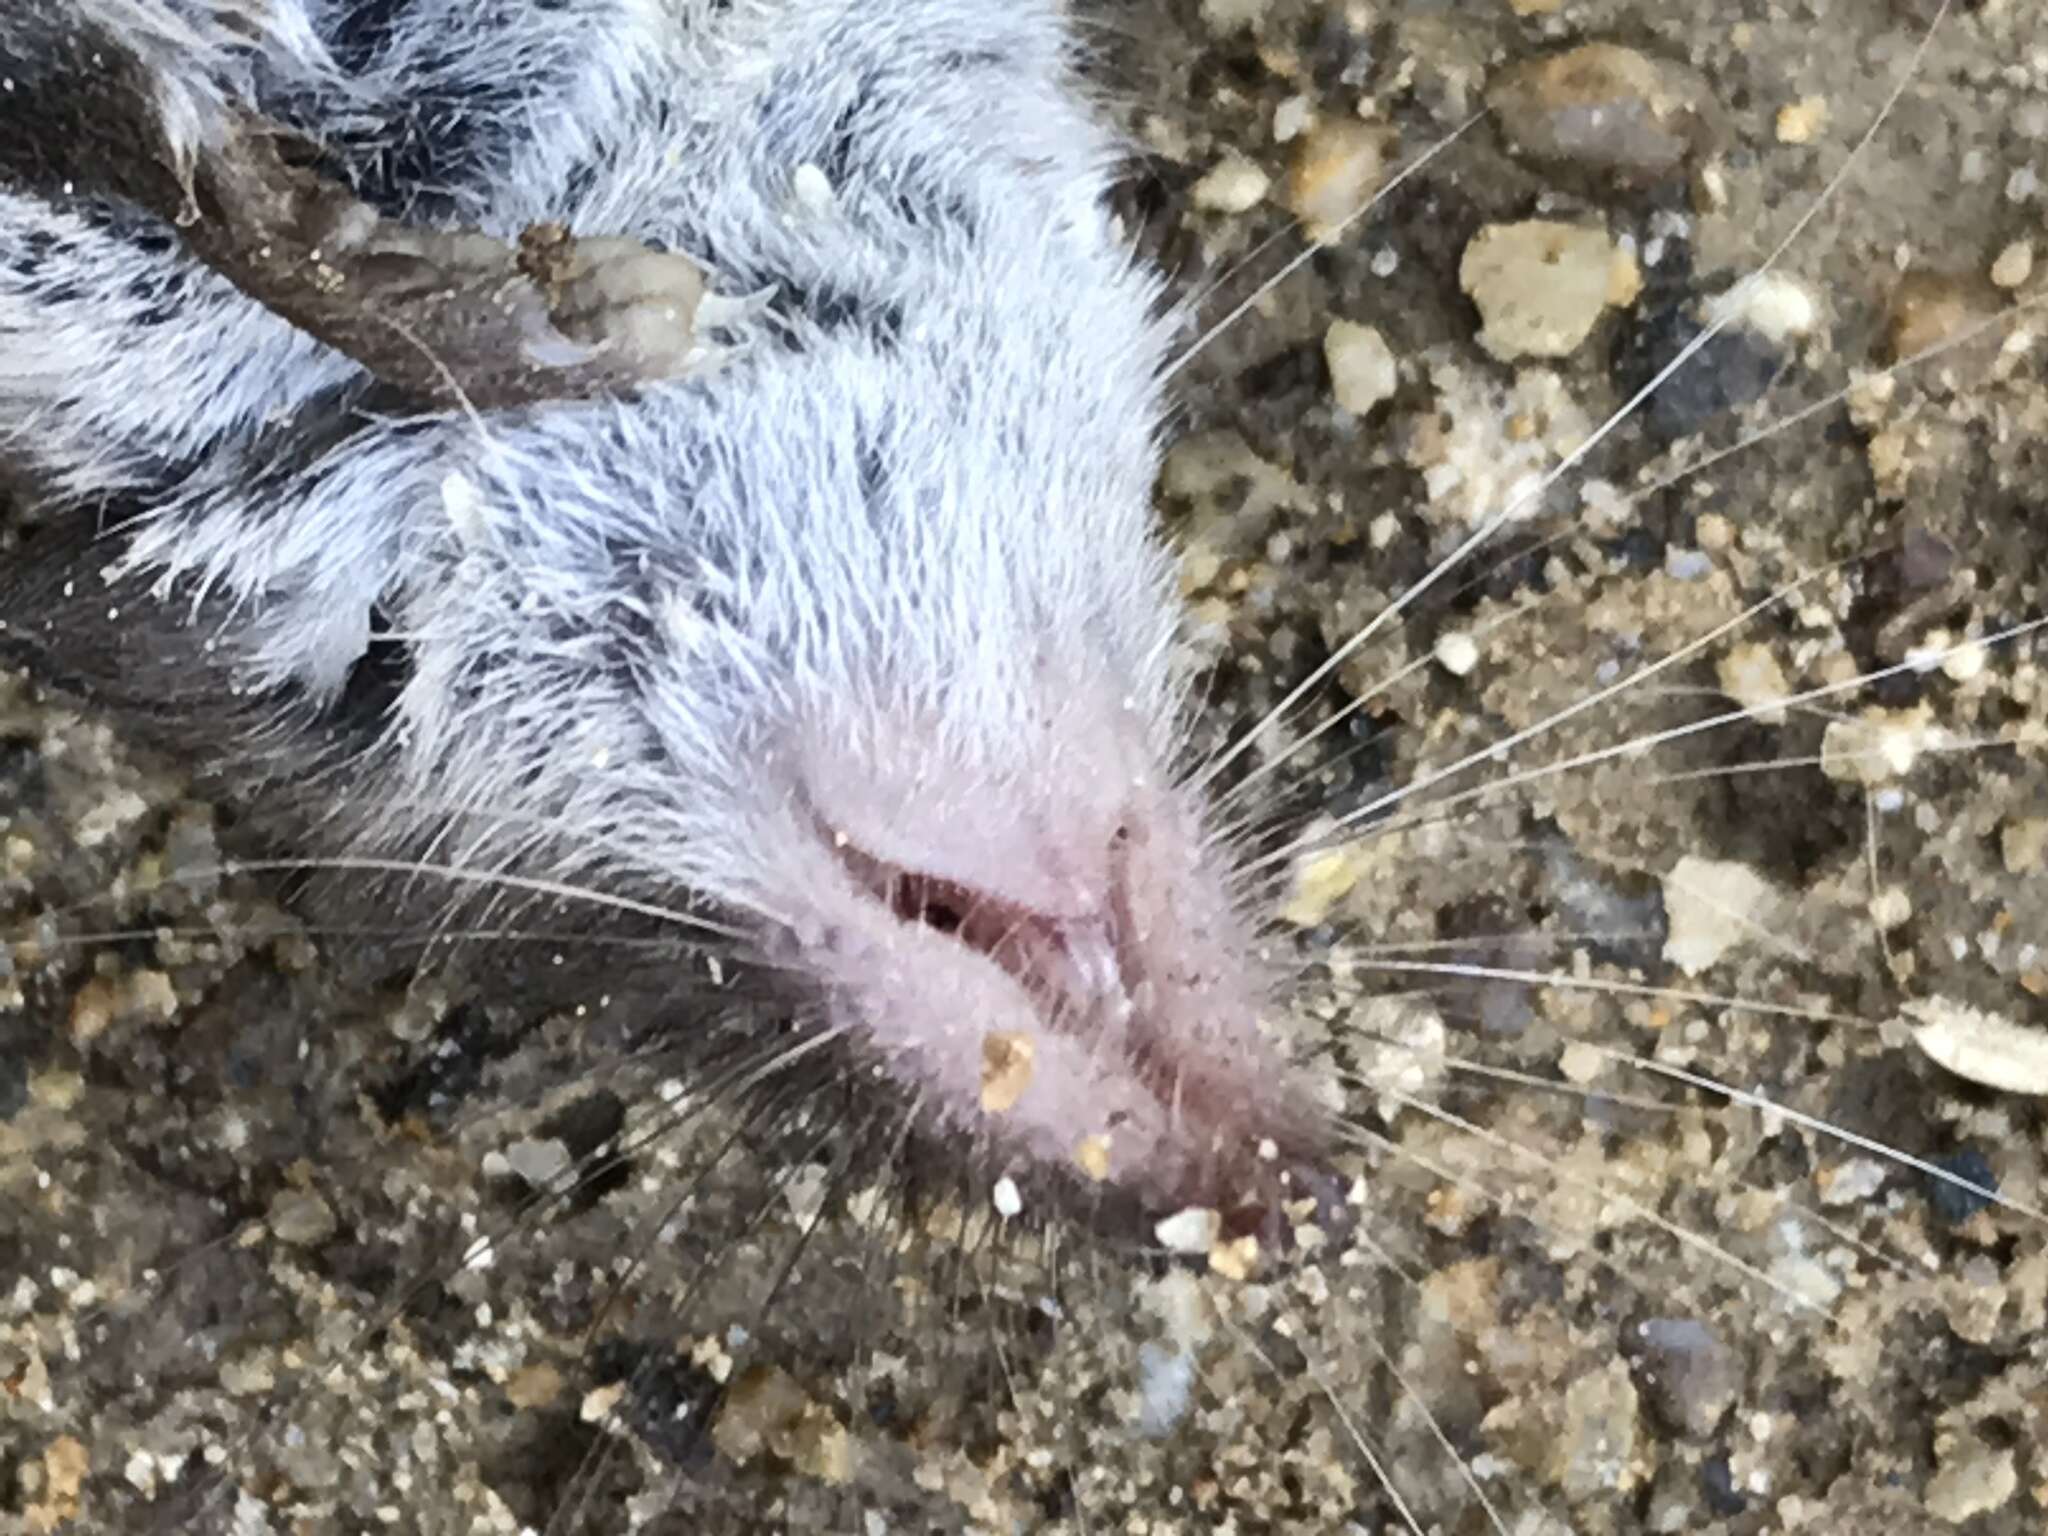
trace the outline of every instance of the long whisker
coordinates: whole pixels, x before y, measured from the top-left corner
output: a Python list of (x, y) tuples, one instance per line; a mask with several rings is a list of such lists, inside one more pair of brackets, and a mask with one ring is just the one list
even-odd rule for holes
[(1487, 115), (1484, 110), (1474, 113), (1401, 168), (1372, 195), (1331, 228), (1322, 233), (1207, 330), (1163, 370), (1160, 382), (1169, 383), (1212, 343), (1278, 287), (1395, 192), (1398, 188), (1444, 153)]
[(1743, 309), (1742, 299), (1779, 265), (1792, 246), (1833, 201), (1917, 74), (1953, 1), (1943, 0), (1880, 108), (1836, 172), (1759, 265), (1731, 293), (1728, 300), (1676, 354), (1552, 468), (1516, 492), (1447, 555), (1332, 652), (1330, 656), (1200, 772), (1196, 782), (1205, 785), (1240, 756), (1263, 731), (1289, 714), (1359, 649), (1442, 580), (1452, 570), (1572, 472), (1720, 334)]
[[(1531, 725), (1470, 752), (1439, 769), (1425, 771), (1405, 785), (1381, 795), (1339, 820), (1332, 831), (1369, 819), (1380, 812), (1484, 762), (1501, 760), (1506, 754), (1697, 655), (1826, 574), (1852, 562), (1846, 560), (1806, 574), (1765, 596), (1684, 646), (1640, 666), (1613, 683), (1577, 699)], [(1301, 844), (1293, 844), (1268, 857), (1272, 861), (1301, 851)]]
[(1857, 1015), (1698, 990), (1502, 967), (1446, 962), (1367, 960), (1358, 963), (1361, 970), (1402, 974), (1430, 974), (1522, 983), (1527, 985), (1653, 999), (1810, 1022), (1876, 1029), (1878, 1025)]
[[(1219, 809), (1230, 806), (1251, 788), (1297, 757), (1317, 740), (1369, 706), (1373, 699), (1434, 664), (1434, 653), (1425, 653), (1354, 693), (1343, 706), (1289, 742), (1283, 750), (1262, 761), (1214, 802)], [(1506, 626), (1529, 615), (1555, 596), (1546, 592), (1479, 627), (1474, 639), (1481, 639)]]
[(1395, 1089), (1381, 1088), (1389, 1098), (1443, 1124), (1458, 1129), (1521, 1160), (1533, 1162), (1562, 1183), (1611, 1200), (1679, 1242), (1709, 1256), (1802, 1309), (1823, 1313), (1828, 1310), (1822, 1303), (1789, 1286), (1700, 1233), (1666, 1217), (1640, 1201), (1598, 1181), (1571, 1174), (1553, 1158), (1431, 1102)]
[(1420, 1414), (1431, 1436), (1456, 1467), (1461, 1479), (1476, 1499), (1497, 1536), (1508, 1536), (1508, 1529), (1498, 1510), (1485, 1491), (1469, 1462), (1455, 1448), (1436, 1415), (1429, 1407), (1426, 1395), (1400, 1370), (1391, 1354), (1368, 1329), (1361, 1334), (1369, 1348), (1395, 1382), (1402, 1393)]
[(555, 880), (500, 871), (477, 870), (416, 860), (362, 856), (235, 861), (186, 873), (188, 878), (243, 873), (300, 873), (326, 870), (422, 876), (588, 904), (650, 918), (736, 942), (747, 937), (743, 930), (670, 907)]
[(2048, 304), (2048, 292), (2022, 297), (1917, 352), (1861, 375), (1796, 410), (1768, 419), (1727, 444), (1679, 466), (1667, 474), (1627, 492), (1617, 503), (1623, 508), (1634, 507), (1738, 455), (1801, 426), (1849, 400), (1878, 380), (1898, 377), (1970, 346), (1990, 333), (2010, 326), (2023, 315)]
[[(1438, 810), (1498, 794), (1544, 778), (1647, 751), (1669, 743), (1758, 717), (1762, 713), (1858, 691), (1884, 679), (1923, 669), (1920, 659), (1891, 665), (1760, 704), (1726, 711), (1512, 774), (1432, 804)], [(1251, 863), (1251, 868), (1262, 868), (1342, 840), (1343, 832), (1388, 807), (1478, 762), (1484, 761), (1532, 732), (1552, 728), (1559, 720), (1563, 711), (1503, 742), (1470, 754), (1441, 771), (1430, 774), (1340, 818), (1333, 826), (1299, 839)], [(2003, 644), (2048, 627), (2048, 615), (2016, 623), (1979, 639), (1962, 641), (1932, 654), (1937, 660), (1976, 648)], [(1595, 701), (1614, 690), (1609, 689), (1583, 703)]]
[[(1383, 1459), (1374, 1449), (1312, 1356), (1303, 1348), (1302, 1353), (1309, 1375), (1323, 1394), (1351, 1442), (1365, 1460), (1375, 1479), (1392, 1503), (1411, 1536), (1423, 1536), (1423, 1531), (1407, 1501), (1394, 1483)], [(1234, 1319), (1219, 1313), (1219, 1319), (1245, 1349), (1261, 1362), (1279, 1381), (1286, 1378), (1271, 1357)]]
[(2004, 1195), (1930, 1161), (1763, 1096), (1675, 1066), (1609, 1047), (1590, 1045), (1595, 1052), (1638, 1069), (1682, 1082), (1749, 1108), (1777, 1116), (1834, 1141), (1865, 1151), (1893, 1164), (1907, 1168), (1970, 1195), (2048, 1224), (2048, 1211)]

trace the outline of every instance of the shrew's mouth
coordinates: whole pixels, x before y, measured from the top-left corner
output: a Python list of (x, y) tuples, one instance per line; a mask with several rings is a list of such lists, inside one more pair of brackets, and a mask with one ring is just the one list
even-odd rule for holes
[[(1315, 1137), (1298, 1112), (1284, 1059), (1261, 1039), (1250, 976), (1239, 971), (1237, 934), (1226, 924), (1202, 921), (1204, 888), (1190, 894), (1182, 882), (1203, 872), (1150, 861), (1146, 827), (1113, 836), (1095, 901), (1052, 912), (961, 881), (895, 864), (843, 836), (826, 836), (839, 862), (879, 919), (911, 934), (963, 951), (1012, 981), (1027, 1001), (1041, 1052), (1056, 1048), (1068, 1063), (1058, 1098), (1041, 1102), (1016, 1128), (1055, 1160), (1099, 1130), (1121, 1135), (1127, 1113), (1150, 1126), (1153, 1168), (1130, 1187), (1152, 1208), (1212, 1204), (1233, 1231), (1271, 1230), (1290, 1179), (1309, 1168)], [(1016, 1029), (960, 1014), (955, 997), (925, 998), (910, 1013), (928, 1016), (935, 1001), (947, 1027), (968, 1033), (945, 1048), (973, 1050), (972, 1038), (984, 1027)], [(1014, 1004), (994, 1003), (998, 1012), (1015, 1021)]]
[(1109, 920), (1056, 916), (948, 878), (905, 868), (877, 857), (845, 839), (835, 838), (833, 844), (841, 863), (858, 885), (901, 923), (940, 935), (983, 957), (1013, 979), (1032, 997), (1048, 1027), (1074, 1034), (1100, 1018), (1103, 1005), (1117, 1003), (1126, 973)]

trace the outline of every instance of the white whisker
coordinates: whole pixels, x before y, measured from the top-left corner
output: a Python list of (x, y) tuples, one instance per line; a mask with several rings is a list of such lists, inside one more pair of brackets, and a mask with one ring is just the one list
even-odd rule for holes
[(187, 879), (242, 873), (301, 873), (328, 870), (420, 876), (553, 898), (561, 901), (594, 905), (737, 941), (748, 937), (743, 930), (658, 904), (539, 877), (470, 869), (415, 860), (361, 856), (233, 861), (213, 868), (180, 872)]
[(1669, 1064), (1608, 1047), (1592, 1045), (1591, 1050), (1642, 1070), (1682, 1082), (1744, 1106), (1782, 1118), (1836, 1142), (1862, 1150), (1901, 1167), (1908, 1168), (1965, 1193), (2047, 1224), (2048, 1211), (2003, 1195), (1997, 1191), (1871, 1137), (1864, 1136), (1767, 1098)]
[[(1763, 703), (1723, 712), (1512, 774), (1432, 804), (1438, 812), (1557, 775), (1621, 758), (1813, 700), (1850, 694), (1887, 678), (1922, 669), (1920, 661), (1905, 661)], [(1277, 863), (1341, 840), (1340, 834), (1383, 809), (1549, 729), (1649, 673), (1646, 669), (1500, 742), (1470, 754), (1442, 770), (1431, 773), (1352, 812), (1321, 832), (1298, 839), (1252, 863), (1255, 869)], [(2013, 624), (1980, 639), (1963, 641), (1932, 653), (1936, 661), (1973, 649), (2006, 643), (2048, 627), (2048, 616)], [(1652, 665), (1652, 670), (1698, 649), (1697, 643)], [(1751, 616), (1754, 607), (1731, 624)], [(1726, 632), (1725, 624), (1709, 640)], [(1399, 822), (1381, 830), (1399, 830)]]
[(1359, 969), (1387, 973), (1444, 975), (1486, 980), (1518, 982), (1533, 986), (1647, 998), (1804, 1021), (1875, 1029), (1876, 1025), (1860, 1016), (1834, 1013), (1826, 1010), (1691, 989), (1624, 982), (1596, 977), (1447, 962), (1365, 960)]

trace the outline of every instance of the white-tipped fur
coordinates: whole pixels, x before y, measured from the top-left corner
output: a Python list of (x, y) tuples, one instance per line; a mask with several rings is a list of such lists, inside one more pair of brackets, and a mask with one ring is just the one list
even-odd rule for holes
[[(819, 0), (801, 5), (597, 0), (474, 21), (470, 0), (415, 0), (338, 95), (321, 68), (272, 88), (330, 104), (321, 122), (361, 134), (406, 96), (522, 81), (511, 129), (433, 196), (434, 218), (509, 236), (538, 219), (683, 250), (733, 293), (774, 293), (722, 368), (621, 399), (357, 423), (312, 449), (293, 414), (344, 416), (350, 370), (176, 255), (144, 255), (120, 224), (84, 223), (18, 198), (0, 202), (0, 256), (38, 242), (56, 261), (0, 261), (0, 425), (63, 493), (125, 493), (147, 509), (122, 561), (221, 642), (243, 687), (331, 698), (370, 646), (373, 608), (408, 645), (412, 670), (340, 818), (352, 844), (438, 835), (416, 806), (454, 801), (484, 814), (443, 827), (471, 863), (499, 857), (717, 901), (813, 955), (823, 984), (869, 994), (872, 1018), (951, 1018), (946, 997), (888, 1000), (922, 985), (832, 847), (856, 827), (867, 854), (1065, 921), (1100, 924), (1163, 911), (1171, 891), (1113, 892), (1126, 867), (1194, 880), (1208, 856), (1190, 818), (1164, 802), (1179, 726), (1171, 656), (1180, 608), (1149, 508), (1161, 427), (1159, 286), (1123, 248), (1105, 205), (1117, 151), (1072, 78), (1068, 22), (1055, 0)], [(1058, 1075), (1101, 1079), (1091, 1056), (1126, 1051), (1207, 1082), (1255, 1038), (1249, 993), (1210, 981), (1214, 959), (1144, 951), (1159, 977), (1141, 990), (1179, 1020), (1132, 1044), (1115, 1021)], [(1222, 909), (1195, 900), (1186, 918), (1147, 917), (1130, 943), (1226, 944)], [(978, 1035), (925, 1048), (911, 1029), (903, 1046), (971, 1106)], [(1057, 1161), (1075, 1144), (1055, 1106), (1019, 1139)], [(985, 1018), (1020, 1007), (1017, 982), (979, 961)], [(1171, 1082), (1129, 1091), (1168, 1139), (1178, 1090)], [(319, 38), (320, 11), (278, 0), (272, 26)], [(1131, 816), (1154, 818), (1154, 840), (1116, 854)]]
[[(319, 703), (343, 695), (381, 620), (410, 663), (380, 728), (336, 778), (334, 829), (350, 848), (435, 846), (458, 862), (721, 906), (823, 995), (829, 1017), (886, 1061), (935, 1121), (1072, 1176), (1074, 1148), (1115, 1127), (1112, 1178), (1146, 1201), (1270, 1210), (1272, 1170), (1245, 1161), (1262, 1141), (1312, 1155), (1304, 1101), (1257, 1021), (1261, 974), (1196, 801), (1174, 778), (1180, 735), (1175, 572), (1152, 524), (1165, 355), (1176, 331), (1105, 207), (1117, 151), (1073, 76), (1068, 18), (1056, 0), (829, 0), (784, 4), (594, 0), (473, 17), (468, 0), (412, 0), (375, 39), (330, 38), (355, 72), (337, 96), (316, 76), (268, 85), (259, 105), (333, 133), (370, 195), (506, 238), (541, 220), (684, 252), (732, 298), (761, 292), (722, 366), (620, 398), (379, 419), (334, 361), (171, 256), (148, 290), (182, 283), (179, 303), (144, 327), (90, 270), (143, 274), (124, 229), (66, 228), (61, 271), (0, 263), (0, 352), (58, 338), (104, 371), (84, 379), (60, 363), (0, 368), (0, 420), (63, 493), (118, 490), (145, 509), (111, 574), (148, 580), (245, 689)], [(419, 186), (416, 143), (379, 140), (377, 108), (412, 91), (500, 130), (429, 147), (460, 174)], [(984, 1040), (1006, 1032), (1036, 1039), (1035, 1075), (1013, 1107), (983, 1103)], [(0, 240), (44, 243), (60, 220), (12, 202)], [(416, 159), (404, 185), (375, 184), (384, 149)]]

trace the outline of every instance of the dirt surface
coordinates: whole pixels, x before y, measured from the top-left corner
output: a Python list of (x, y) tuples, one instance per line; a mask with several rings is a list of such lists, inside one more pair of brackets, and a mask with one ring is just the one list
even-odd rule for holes
[[(463, 967), (546, 973), (546, 935), (465, 944), (456, 971), (412, 982), (413, 934), (367, 986), (335, 959), (372, 938), (311, 930), (272, 883), (218, 871), (235, 819), (59, 701), (0, 680), (0, 1532), (1679, 1532), (2039, 1532), (2048, 1521), (2048, 1083), (2048, 686), (2036, 637), (1995, 638), (2048, 608), (2040, 345), (2048, 18), (2017, 0), (1985, 0), (1945, 18), (1891, 116), (1829, 202), (1815, 201), (1909, 65), (1931, 4), (1207, 3), (1120, 12), (1108, 76), (1149, 158), (1133, 180), (1131, 217), (1218, 322), (1300, 247), (1287, 211), (1425, 153), (1515, 77), (1514, 93), (1225, 330), (1182, 374), (1189, 430), (1164, 476), (1220, 742), (1311, 676), (1314, 719), (1343, 719), (1247, 785), (1286, 883), (1273, 945), (1303, 978), (1282, 1025), (1356, 1126), (1354, 1231), (1298, 1232), (1299, 1253), (1236, 1276), (995, 1210), (974, 1174), (879, 1182), (847, 1150), (889, 1136), (860, 1098), (776, 1099), (739, 1120), (727, 1085), (671, 1077), (660, 1031), (593, 993), (538, 1026), (468, 987)], [(1531, 488), (1699, 331), (1709, 307), (1811, 213), (1769, 284), (1562, 484)], [(1341, 658), (1344, 641), (1482, 528), (1484, 546)], [(1594, 39), (1630, 50), (1530, 77), (1516, 67)], [(1605, 114), (1573, 115), (1588, 77), (1624, 87)], [(1688, 468), (1811, 405), (1797, 428)], [(1879, 378), (1896, 354), (1943, 345), (1942, 356)], [(589, 1178), (543, 1210), (537, 1185)]]

